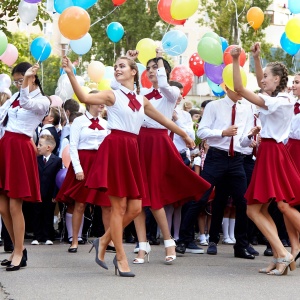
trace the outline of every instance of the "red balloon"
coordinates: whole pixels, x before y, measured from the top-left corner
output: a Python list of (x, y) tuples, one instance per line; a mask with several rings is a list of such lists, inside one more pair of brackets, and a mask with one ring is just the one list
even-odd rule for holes
[(112, 0), (112, 1), (114, 5), (115, 6), (119, 6), (125, 3), (127, 1), (125, 0)]
[(141, 79), (141, 83), (144, 88), (151, 88), (152, 86), (152, 84), (149, 79), (147, 75), (147, 70), (145, 70), (142, 72)]
[[(223, 54), (223, 61), (225, 65), (231, 64), (233, 62), (232, 57), (230, 54), (231, 49), (237, 46), (235, 45), (229, 45), (225, 50)], [(243, 67), (246, 61), (246, 54), (243, 48), (241, 49), (240, 60), (240, 66), (242, 66)]]
[(176, 20), (172, 18), (171, 13), (171, 6), (172, 0), (159, 0), (157, 7), (158, 13), (161, 19), (166, 22), (173, 25), (182, 25), (187, 21), (185, 20)]
[(204, 62), (200, 57), (198, 53), (194, 53), (190, 58), (189, 60), (189, 64), (190, 68), (194, 74), (195, 75), (199, 77), (203, 75), (204, 75), (205, 71), (204, 70)]
[(179, 82), (184, 86), (183, 93), (183, 97), (186, 96), (192, 87), (194, 80), (194, 75), (191, 69), (186, 66), (182, 65), (179, 65), (175, 67), (174, 68), (171, 72), (170, 76), (170, 80)]

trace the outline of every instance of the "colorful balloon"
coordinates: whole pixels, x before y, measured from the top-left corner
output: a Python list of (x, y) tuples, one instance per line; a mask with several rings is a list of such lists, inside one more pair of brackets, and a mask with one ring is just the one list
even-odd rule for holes
[(172, 18), (171, 13), (171, 6), (172, 0), (159, 0), (157, 6), (158, 13), (161, 19), (166, 22), (173, 25), (182, 25), (186, 22), (185, 18), (184, 20), (176, 20)]
[(141, 84), (143, 88), (151, 88), (152, 86), (152, 84), (147, 75), (147, 70), (144, 70), (141, 74)]
[(84, 9), (87, 9), (91, 7), (97, 3), (97, 0), (73, 0), (74, 5), (77, 6), (78, 6)]
[(207, 37), (213, 38), (214, 39), (219, 43), (222, 45), (221, 39), (220, 39), (219, 35), (214, 32), (209, 32), (205, 33), (202, 37), (202, 38)]
[(98, 61), (92, 61), (88, 66), (88, 74), (92, 82), (93, 81), (97, 83), (100, 82), (104, 75), (105, 71), (105, 67), (102, 62)]
[(72, 0), (63, 0), (65, 1), (59, 0), (54, 0), (54, 8), (57, 13), (61, 14), (65, 9), (69, 7), (74, 6), (74, 4)]
[(288, 0), (288, 9), (289, 9), (291, 13), (296, 14), (300, 13), (300, 4), (299, 0)]
[(34, 39), (31, 44), (30, 47), (30, 51), (32, 55), (36, 60), (41, 62), (45, 60), (50, 56), (52, 49), (51, 45), (50, 44), (46, 39), (42, 37), (37, 37), (39, 38)]
[(220, 38), (222, 46), (222, 51), (224, 52), (228, 46), (228, 42), (225, 38), (221, 37)]
[(52, 104), (51, 102), (51, 107), (55, 106), (60, 107), (62, 107), (63, 101), (59, 96), (55, 95), (51, 95), (50, 97)]
[[(225, 84), (230, 90), (234, 91), (233, 74), (233, 66), (231, 63), (224, 68), (222, 76)], [(242, 79), (242, 83), (245, 88), (247, 84), (247, 77), (245, 72), (243, 68), (241, 66), (240, 69)]]
[(190, 57), (189, 62), (189, 66), (192, 71), (193, 71), (194, 75), (198, 76), (199, 77), (203, 75), (204, 75), (204, 62), (200, 57), (198, 53), (195, 53)]
[(264, 14), (262, 10), (258, 7), (251, 7), (248, 11), (246, 17), (248, 22), (251, 27), (255, 30), (259, 29), (259, 28), (262, 24), (264, 20)]
[(113, 79), (114, 77), (114, 68), (111, 66), (105, 66), (105, 71), (103, 79)]
[(186, 34), (181, 31), (177, 30), (171, 30), (164, 35), (162, 41), (162, 47), (163, 49), (168, 55), (175, 56), (181, 55), (186, 49), (188, 44), (188, 39), (186, 35)]
[(186, 19), (190, 17), (197, 11), (199, 3), (199, 0), (173, 0), (171, 4), (171, 17), (177, 20), (182, 20)]
[(224, 92), (223, 88), (220, 85), (213, 82), (208, 78), (207, 77), (207, 82), (209, 86), (213, 92), (218, 93)]
[(212, 90), (213, 94), (217, 97), (221, 97), (225, 95), (225, 91), (222, 90), (221, 92), (216, 92)]
[[(66, 72), (62, 69), (64, 68), (60, 68), (60, 75), (66, 74)], [(73, 72), (76, 76), (76, 69), (74, 65), (73, 68)]]
[(63, 149), (62, 154), (62, 159), (63, 165), (66, 167), (64, 168), (68, 168), (70, 164), (71, 160), (70, 155), (70, 146), (69, 144)]
[(210, 37), (204, 37), (199, 41), (198, 46), (198, 53), (203, 60), (211, 64), (218, 65), (222, 64), (223, 60), (223, 56), (222, 47), (220, 43), (219, 43), (214, 39)]
[(2, 61), (4, 63), (9, 66), (11, 66), (15, 63), (18, 58), (18, 52), (17, 48), (13, 45), (12, 44), (8, 44), (6, 50), (0, 57), (0, 58)]
[(25, 2), (30, 3), (38, 3), (42, 1), (40, 0), (24, 0)]
[(112, 0), (112, 1), (114, 5), (115, 6), (119, 6), (125, 3), (127, 1), (125, 0)]
[(110, 83), (111, 83), (111, 79), (102, 79), (98, 84), (98, 90), (102, 91), (105, 90), (110, 90), (112, 89)]
[(66, 176), (67, 172), (68, 169), (66, 168), (59, 170), (56, 176), (56, 177), (55, 181), (58, 188), (62, 188), (61, 187)]
[[(233, 62), (232, 56), (230, 54), (231, 49), (237, 46), (235, 45), (230, 45), (229, 48), (228, 46), (224, 52), (223, 57), (224, 64), (227, 65)], [(247, 59), (246, 54), (243, 48), (241, 49), (240, 60), (240, 66), (242, 66), (243, 67)]]
[(6, 36), (4, 32), (2, 31), (0, 31), (0, 56), (5, 52), (8, 44), (8, 41)]
[(22, 21), (27, 24), (29, 24), (34, 21), (38, 13), (38, 5), (25, 2), (24, 0), (21, 0), (18, 6), (18, 11), (21, 21)]
[(292, 42), (298, 44), (300, 44), (300, 33), (299, 35), (300, 29), (300, 19), (298, 18), (291, 18), (287, 23), (285, 28), (285, 32), (288, 39)]
[(88, 33), (81, 38), (77, 40), (74, 40), (70, 41), (70, 46), (73, 51), (77, 54), (79, 55), (83, 55), (87, 53), (91, 49), (92, 45), (92, 38), (90, 34)]
[(183, 86), (183, 97), (187, 95), (191, 88), (192, 88), (194, 80), (194, 75), (191, 69), (184, 65), (179, 65), (175, 67), (174, 68), (171, 72), (170, 76), (170, 80), (172, 80), (180, 82)]
[(0, 87), (3, 88), (9, 88), (11, 85), (11, 79), (9, 75), (5, 74), (0, 74)]
[(149, 60), (156, 57), (156, 49), (157, 47), (155, 43), (152, 39), (148, 38), (144, 38), (139, 41), (135, 49), (139, 51), (138, 58), (138, 60), (144, 65), (146, 65)]
[(90, 17), (88, 13), (82, 8), (77, 6), (73, 6), (64, 10), (62, 14), (60, 16), (58, 22), (59, 29), (62, 35), (67, 38), (71, 40), (77, 40), (81, 38), (85, 35), (86, 35), (89, 30), (90, 26)]
[(297, 44), (290, 41), (287, 37), (285, 32), (284, 32), (281, 37), (280, 42), (282, 48), (289, 54), (293, 56), (297, 54), (300, 49), (300, 44)]
[(107, 26), (106, 31), (106, 33), (108, 37), (112, 42), (116, 43), (120, 41), (124, 35), (124, 29), (122, 25), (118, 22), (112, 22)]
[[(88, 87), (86, 86), (81, 86), (82, 91), (86, 94), (90, 94), (88, 93), (92, 90)], [(75, 93), (72, 95), (72, 98), (78, 102), (80, 102), (78, 98)]]
[(222, 75), (223, 71), (224, 67), (225, 69), (225, 64), (222, 64), (218, 66), (210, 64), (206, 62), (204, 64), (204, 68), (206, 76), (213, 82), (216, 84), (221, 84), (223, 81)]

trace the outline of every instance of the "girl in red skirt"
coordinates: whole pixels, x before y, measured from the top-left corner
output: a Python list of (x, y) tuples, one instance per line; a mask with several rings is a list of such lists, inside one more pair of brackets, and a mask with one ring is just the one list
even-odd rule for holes
[[(170, 120), (166, 118), (154, 108), (147, 99), (139, 94), (138, 68), (135, 62), (127, 57), (122, 57), (117, 60), (114, 66), (114, 75), (116, 79), (121, 85), (120, 89), (113, 91), (109, 90), (96, 94), (92, 94), (86, 95), (77, 82), (72, 70), (72, 65), (66, 56), (63, 60), (63, 67), (68, 75), (71, 83), (78, 98), (81, 102), (89, 104), (104, 104), (107, 106), (108, 118), (108, 128), (112, 131), (104, 140), (99, 149), (92, 170), (87, 179), (87, 187), (107, 191), (111, 204), (111, 212), (110, 227), (97, 243), (93, 243), (96, 249), (96, 261), (105, 268), (107, 267), (104, 261), (105, 249), (112, 238), (114, 242), (117, 254), (113, 262), (115, 266), (116, 274), (118, 270), (121, 276), (131, 277), (135, 276), (130, 270), (122, 242), (123, 228), (131, 222), (142, 210), (141, 200), (145, 195), (144, 184), (143, 182), (137, 137), (144, 119), (144, 112), (148, 116), (162, 124), (182, 137), (186, 142), (188, 146), (194, 146), (193, 141), (179, 128)], [(134, 85), (136, 83), (137, 93), (134, 92)]]
[(299, 174), (283, 142), (288, 137), (293, 111), (295, 100), (292, 96), (285, 92), (288, 80), (288, 72), (285, 66), (280, 62), (269, 63), (263, 72), (260, 64), (259, 53), (259, 44), (255, 44), (253, 50), (257, 75), (258, 79), (262, 78), (261, 82), (265, 94), (256, 94), (244, 88), (241, 79), (239, 61), (239, 56), (241, 52), (241, 48), (237, 47), (231, 50), (231, 54), (233, 58), (233, 75), (235, 91), (251, 102), (259, 107), (260, 118), (262, 126), (261, 137), (261, 143), (258, 151), (257, 158), (251, 181), (245, 196), (248, 202), (247, 214), (253, 221), (268, 240), (272, 248), (274, 257), (270, 265), (266, 268), (260, 270), (259, 272), (271, 275), (283, 275), (287, 274), (288, 267), (293, 271), (296, 266), (293, 255), (288, 252), (282, 244), (278, 236), (276, 226), (268, 211), (268, 206), (271, 201), (276, 201), (279, 208), (283, 214), (287, 230), (290, 236), (294, 235), (296, 231), (300, 231), (300, 213), (293, 207), (300, 204), (300, 179)]
[[(185, 165), (172, 140), (169, 136), (167, 128), (146, 115), (138, 137), (138, 143), (140, 151), (140, 159), (144, 185), (146, 193), (142, 200), (142, 207), (150, 207), (152, 213), (158, 224), (163, 236), (166, 255), (164, 262), (169, 264), (176, 259), (175, 242), (171, 237), (164, 206), (178, 202), (182, 200), (199, 200), (204, 192), (208, 189), (210, 185)], [(171, 119), (178, 99), (181, 100), (183, 89), (180, 89), (176, 86), (170, 86), (168, 80), (171, 68), (167, 61), (162, 58), (162, 49), (156, 48), (156, 57), (147, 62), (147, 75), (153, 86), (153, 87), (142, 92), (154, 107), (163, 114), (166, 118)], [(146, 236), (146, 216), (144, 208), (134, 221), (139, 242), (139, 253), (132, 263), (139, 264), (143, 264), (145, 260), (145, 255), (149, 259), (149, 254), (151, 249)], [(135, 51), (131, 51), (133, 56)]]
[(87, 174), (89, 173), (96, 156), (97, 151), (100, 145), (108, 133), (107, 126), (107, 121), (101, 118), (101, 112), (103, 109), (103, 105), (86, 105), (87, 110), (85, 114), (75, 119), (70, 128), (70, 150), (71, 162), (66, 177), (58, 194), (55, 200), (64, 202), (70, 206), (74, 205), (74, 209), (72, 217), (72, 233), (73, 231), (72, 243), (67, 252), (76, 253), (78, 246), (78, 236), (85, 208), (87, 203), (94, 205), (98, 205), (102, 207), (102, 216), (105, 229), (109, 228), (110, 208), (110, 202), (107, 194), (93, 189), (90, 189), (85, 186)]
[(41, 202), (39, 179), (36, 155), (31, 139), (36, 128), (46, 115), (49, 110), (50, 102), (48, 98), (44, 96), (38, 79), (36, 75), (39, 68), (38, 64), (32, 66), (28, 63), (19, 63), (12, 71), (13, 82), (20, 91), (18, 92), (0, 108), (8, 111), (8, 119), (2, 123), (2, 127), (6, 124), (4, 137), (0, 140), (0, 213), (14, 245), (14, 251), (10, 258), (1, 262), (1, 265), (7, 266), (6, 271), (14, 271), (26, 266), (27, 253), (23, 246), (25, 229), (24, 218), (22, 211), (22, 201)]

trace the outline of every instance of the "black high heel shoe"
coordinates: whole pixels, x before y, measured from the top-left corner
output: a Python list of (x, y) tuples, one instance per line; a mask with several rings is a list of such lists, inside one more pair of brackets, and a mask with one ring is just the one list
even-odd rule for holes
[(26, 261), (24, 257), (22, 257), (22, 258), (19, 265), (10, 265), (6, 267), (6, 271), (16, 271), (20, 269), (22, 267), (26, 267), (27, 265)]
[[(10, 261), (6, 259), (4, 259), (3, 261), (2, 259), (1, 266), (9, 266), (11, 265), (11, 261)], [(23, 255), (22, 259), (26, 262), (28, 258), (27, 255), (27, 251), (25, 247), (23, 251)]]
[(116, 255), (113, 260), (113, 263), (115, 267), (115, 274), (116, 276), (119, 271), (119, 276), (122, 277), (135, 277), (135, 274), (131, 272), (123, 272), (119, 270), (118, 265), (118, 264), (117, 260)]
[(96, 255), (95, 260), (95, 261), (98, 265), (107, 270), (108, 270), (108, 268), (105, 262), (100, 260), (98, 257), (99, 247), (99, 243), (100, 239), (98, 238), (93, 241), (92, 246), (89, 252), (90, 253), (95, 246)]
[(294, 260), (297, 261), (297, 260), (300, 256), (300, 250)]

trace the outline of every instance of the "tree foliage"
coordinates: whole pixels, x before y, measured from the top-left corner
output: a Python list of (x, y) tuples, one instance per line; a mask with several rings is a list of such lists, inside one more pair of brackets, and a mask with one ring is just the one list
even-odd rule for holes
[[(20, 22), (20, 18), (18, 14), (18, 6), (20, 2), (20, 0), (1, 0), (0, 3), (0, 30), (1, 30), (8, 36), (12, 35), (11, 34), (7, 29), (7, 22), (10, 21), (15, 21), (18, 23)], [(45, 3), (46, 5), (47, 0), (43, 0), (39, 3), (38, 8), (38, 14), (35, 21), (32, 24), (33, 26), (38, 25), (41, 29), (42, 31), (44, 21), (52, 20), (51, 16), (50, 15), (46, 10)]]

